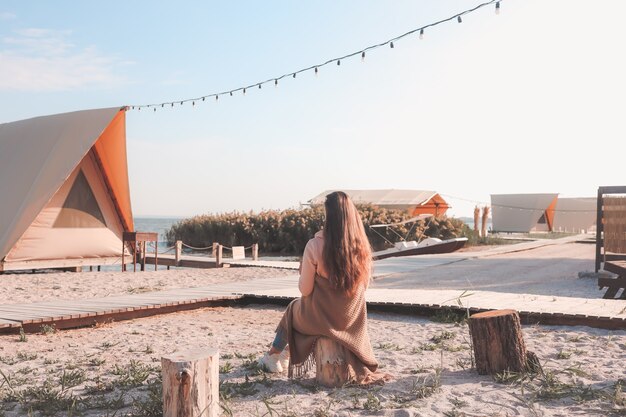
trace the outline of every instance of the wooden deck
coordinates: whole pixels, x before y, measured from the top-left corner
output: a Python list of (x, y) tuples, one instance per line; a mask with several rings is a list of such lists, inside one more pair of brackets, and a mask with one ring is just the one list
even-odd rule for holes
[[(192, 268), (208, 269), (216, 267), (216, 260), (214, 257), (204, 256), (182, 255), (177, 263), (173, 254), (158, 254), (158, 265)], [(227, 258), (222, 258), (222, 267), (259, 267), (276, 268), (298, 270), (299, 266), (299, 262), (280, 261), (266, 261), (262, 260), (254, 261), (250, 259), (235, 260)], [(155, 259), (154, 254), (146, 254), (146, 264), (154, 265)]]
[[(265, 302), (284, 303), (298, 296), (297, 276), (278, 279), (269, 279), (232, 283), (217, 284), (204, 287), (178, 289), (138, 294), (82, 300), (64, 300), (22, 304), (0, 304), (0, 333), (16, 333), (21, 326), (27, 331), (39, 331), (42, 325), (54, 325), (59, 329), (93, 325), (97, 323), (122, 320), (219, 305), (232, 305), (236, 303)], [(525, 323), (536, 323), (566, 325), (583, 325), (611, 329), (626, 329), (626, 300), (591, 299), (480, 291), (467, 292), (462, 298), (462, 292), (457, 290), (425, 290), (369, 288), (366, 298), (370, 309), (394, 310), (416, 314), (431, 314), (442, 309), (476, 312), (504, 308), (517, 309)]]

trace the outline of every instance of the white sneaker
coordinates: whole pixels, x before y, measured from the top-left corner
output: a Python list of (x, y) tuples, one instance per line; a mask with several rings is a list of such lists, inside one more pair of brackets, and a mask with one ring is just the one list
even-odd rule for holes
[(283, 372), (283, 368), (280, 361), (280, 354), (274, 354), (270, 355), (267, 351), (257, 362), (260, 367), (268, 372), (273, 373), (279, 373)]
[(278, 355), (279, 357), (279, 362), (283, 370), (287, 370), (289, 366), (290, 355), (288, 349), (283, 349), (283, 351)]

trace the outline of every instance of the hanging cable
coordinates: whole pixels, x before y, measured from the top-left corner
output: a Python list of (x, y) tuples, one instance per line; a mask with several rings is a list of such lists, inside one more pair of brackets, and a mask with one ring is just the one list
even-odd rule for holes
[(339, 67), (342, 61), (359, 55), (363, 61), (366, 51), (374, 50), (387, 45), (391, 48), (395, 48), (394, 42), (417, 33), (422, 40), (425, 29), (440, 25), (455, 20), (460, 23), (462, 22), (462, 16), (469, 14), (489, 5), (495, 4), (496, 10), (496, 14), (500, 9), (500, 3), (504, 0), (490, 0), (479, 4), (472, 8), (468, 9), (444, 19), (419, 27), (387, 40), (339, 57), (332, 58), (324, 62), (306, 67), (295, 71), (289, 72), (277, 77), (273, 77), (263, 81), (257, 82), (241, 87), (220, 92), (215, 92), (194, 98), (172, 101), (167, 101), (162, 103), (138, 104), (127, 106), (128, 108), (139, 111), (143, 108), (171, 103), (171, 107), (174, 107), (174, 102), (180, 102), (181, 107), (186, 102), (191, 102), (200, 100), (204, 101), (206, 97), (213, 96), (228, 95), (233, 96), (233, 92), (242, 91), (245, 96), (246, 90), (256, 86), (261, 89), (262, 85), (273, 81), (276, 86), (279, 80), (288, 77), (296, 78), (297, 74), (304, 72), (314, 70), (316, 74), (321, 67), (334, 63)]

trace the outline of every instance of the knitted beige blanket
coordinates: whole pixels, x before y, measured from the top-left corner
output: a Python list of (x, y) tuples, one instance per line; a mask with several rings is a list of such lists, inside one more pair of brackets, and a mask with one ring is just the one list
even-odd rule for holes
[(348, 366), (351, 383), (362, 384), (370, 384), (384, 381), (391, 378), (388, 374), (376, 372), (378, 365), (373, 353), (367, 327), (367, 315), (365, 297), (365, 288), (360, 286), (354, 296), (347, 296), (332, 286), (329, 280), (316, 275), (314, 290), (309, 296), (298, 298), (289, 304), (279, 325), (287, 331), (290, 356), (289, 377), (301, 377), (314, 366), (313, 348), (317, 339), (322, 336), (332, 339), (346, 347), (352, 354), (346, 361)]

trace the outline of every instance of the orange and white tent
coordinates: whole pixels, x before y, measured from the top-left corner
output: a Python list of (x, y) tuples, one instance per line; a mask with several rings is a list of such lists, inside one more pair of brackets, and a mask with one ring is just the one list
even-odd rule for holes
[(128, 176), (126, 146), (125, 110), (118, 107), (74, 112), (34, 118), (0, 125), (0, 271), (41, 268), (69, 267), (91, 265), (120, 264), (123, 249), (122, 232), (134, 230)]
[(419, 190), (407, 190), (384, 189), (380, 190), (327, 190), (313, 198), (308, 203), (312, 205), (318, 205), (323, 204), (327, 195), (335, 191), (343, 191), (350, 197), (355, 204), (369, 204), (384, 208), (406, 210), (413, 216), (417, 216), (423, 214), (431, 214), (435, 216), (443, 216), (450, 207), (446, 201), (435, 191)]
[(557, 203), (558, 197), (558, 193), (551, 193), (547, 194), (491, 194), (491, 201), (493, 230), (501, 232), (522, 232), (524, 233), (534, 231), (553, 231), (554, 225), (555, 208)]

